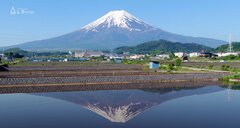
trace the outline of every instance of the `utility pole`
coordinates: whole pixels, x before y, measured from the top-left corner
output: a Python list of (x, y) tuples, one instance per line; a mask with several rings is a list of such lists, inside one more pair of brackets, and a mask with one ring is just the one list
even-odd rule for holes
[(232, 53), (232, 36), (230, 32), (229, 37), (229, 42), (228, 51), (226, 52)]
[(229, 83), (227, 91), (228, 95), (227, 94), (228, 100), (228, 102), (231, 102), (231, 88), (232, 88), (230, 84)]

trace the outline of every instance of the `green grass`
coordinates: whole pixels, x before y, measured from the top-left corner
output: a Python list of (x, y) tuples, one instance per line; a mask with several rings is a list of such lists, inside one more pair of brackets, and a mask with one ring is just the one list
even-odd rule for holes
[(60, 62), (53, 62), (55, 61), (49, 62), (38, 62), (24, 61), (26, 62), (21, 62), (11, 66), (88, 66), (102, 64), (112, 64), (112, 62), (105, 62), (89, 61), (76, 61)]
[(229, 81), (231, 79), (240, 79), (240, 73), (236, 73), (238, 74), (235, 74), (223, 77), (222, 80), (225, 81)]
[(142, 64), (143, 65), (149, 63), (149, 61), (145, 60), (128, 60), (124, 59), (123, 62), (123, 64)]

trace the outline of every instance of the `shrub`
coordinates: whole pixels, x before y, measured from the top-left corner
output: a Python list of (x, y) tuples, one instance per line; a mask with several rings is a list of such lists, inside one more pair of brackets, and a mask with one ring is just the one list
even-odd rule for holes
[(207, 66), (210, 68), (208, 69), (211, 69), (215, 66), (212, 65)]
[(179, 58), (177, 59), (176, 60), (176, 66), (179, 66), (177, 67), (181, 66), (182, 62), (183, 61)]
[(4, 67), (8, 67), (9, 63), (10, 62), (5, 62), (1, 65)]
[(233, 74), (235, 75), (226, 76), (221, 79), (224, 81), (229, 81), (231, 79), (239, 79), (240, 78), (240, 74)]
[(221, 70), (225, 70), (225, 65), (222, 65), (221, 68)]
[(229, 71), (230, 67), (229, 65), (222, 65), (221, 68), (221, 70), (225, 71)]
[(170, 71), (174, 70), (174, 66), (176, 66), (172, 63), (171, 62), (168, 66), (168, 70)]
[(160, 69), (165, 70), (169, 69), (168, 68), (167, 64), (165, 67), (165, 65), (161, 65), (160, 68)]

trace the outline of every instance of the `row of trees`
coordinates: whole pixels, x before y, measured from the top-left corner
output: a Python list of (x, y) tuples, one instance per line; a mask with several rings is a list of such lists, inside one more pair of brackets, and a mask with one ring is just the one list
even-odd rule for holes
[(25, 56), (20, 54), (21, 53), (6, 52), (8, 53), (4, 53), (4, 55), (10, 58), (23, 58)]
[(28, 52), (18, 48), (10, 48), (12, 49), (8, 49), (4, 51), (4, 55), (9, 58), (23, 58)]
[(61, 52), (57, 51), (51, 52), (31, 52), (23, 50), (19, 48), (12, 48), (8, 49), (4, 51), (1, 52), (7, 57), (18, 58), (29, 57), (44, 56), (65, 56), (70, 54), (67, 52)]

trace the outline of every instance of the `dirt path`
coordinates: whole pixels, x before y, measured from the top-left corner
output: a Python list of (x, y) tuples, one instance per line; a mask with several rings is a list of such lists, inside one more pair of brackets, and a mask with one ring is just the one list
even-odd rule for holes
[(186, 67), (181, 67), (183, 68), (192, 70), (197, 71), (202, 71), (215, 72), (224, 73), (228, 73), (228, 71), (227, 71), (213, 70), (204, 68), (200, 68)]

